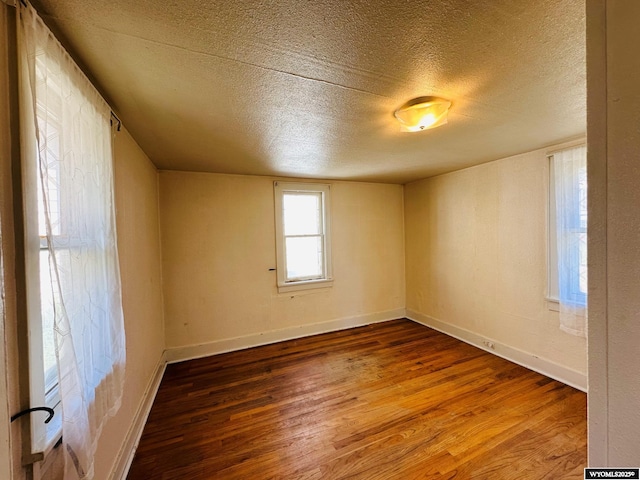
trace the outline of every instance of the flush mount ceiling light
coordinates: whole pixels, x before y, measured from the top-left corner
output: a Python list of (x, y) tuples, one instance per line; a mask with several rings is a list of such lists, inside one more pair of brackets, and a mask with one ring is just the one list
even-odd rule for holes
[(431, 96), (425, 96), (410, 100), (393, 113), (396, 118), (401, 124), (403, 131), (412, 132), (420, 131), (444, 125), (447, 121), (447, 116), (451, 103), (449, 100)]

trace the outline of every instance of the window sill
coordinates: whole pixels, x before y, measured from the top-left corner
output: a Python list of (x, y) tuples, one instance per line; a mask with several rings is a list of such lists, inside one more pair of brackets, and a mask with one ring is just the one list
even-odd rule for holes
[(35, 426), (36, 430), (36, 435), (41, 435), (39, 440), (32, 439), (33, 442), (30, 456), (25, 458), (23, 461), (25, 465), (38, 463), (40, 470), (48, 468), (49, 460), (52, 456), (52, 452), (56, 449), (62, 437), (62, 417), (60, 409), (60, 404), (54, 408), (55, 413), (51, 421), (47, 424), (39, 424)]
[[(61, 419), (51, 421), (47, 426), (47, 433), (46, 448), (39, 454), (43, 457), (33, 465), (33, 473), (34, 479), (43, 479), (51, 477), (51, 473), (59, 471), (63, 461), (62, 450), (57, 448), (62, 438)], [(54, 422), (57, 425), (53, 426)]]
[[(560, 312), (560, 303), (558, 299), (554, 298), (547, 297), (545, 298), (548, 310), (556, 312)], [(576, 307), (575, 314), (579, 317), (587, 317), (587, 307)]]
[(555, 298), (547, 297), (546, 300), (545, 298), (548, 310), (556, 312), (560, 312), (560, 305), (559, 300)]
[(45, 425), (46, 433), (46, 437), (43, 451), (45, 461), (62, 437), (62, 414), (60, 405), (55, 406), (55, 414), (50, 423)]
[(312, 280), (295, 282), (291, 282), (282, 284), (278, 284), (278, 293), (285, 293), (303, 290), (317, 289), (322, 288), (327, 288), (333, 286), (333, 279), (322, 279), (318, 280)]

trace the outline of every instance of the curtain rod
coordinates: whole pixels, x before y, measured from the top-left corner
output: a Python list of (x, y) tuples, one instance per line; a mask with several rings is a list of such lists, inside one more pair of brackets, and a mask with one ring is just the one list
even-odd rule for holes
[[(117, 132), (121, 131), (122, 123), (122, 122), (118, 116), (111, 109), (110, 113), (112, 117), (110, 121), (112, 127), (114, 123), (114, 121), (113, 123), (114, 118), (117, 123)], [(26, 8), (28, 8), (29, 4), (28, 6), (27, 0), (19, 0), (20, 4), (21, 4)], [(0, 0), (1, 1), (5, 2), (7, 0)], [(86, 76), (86, 74), (82, 73)]]
[(585, 137), (581, 137), (572, 141), (564, 142), (560, 148), (555, 148), (552, 150), (546, 152), (546, 157), (550, 157), (557, 153), (570, 149), (579, 147), (584, 146), (586, 147), (587, 141)]
[(115, 119), (117, 123), (117, 131), (119, 132), (121, 129), (122, 123), (118, 116), (112, 111), (110, 112), (112, 118), (110, 122), (113, 127), (113, 119)]

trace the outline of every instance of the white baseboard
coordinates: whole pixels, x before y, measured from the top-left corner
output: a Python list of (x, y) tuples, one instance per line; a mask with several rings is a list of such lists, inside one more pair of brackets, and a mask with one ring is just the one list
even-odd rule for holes
[(166, 361), (164, 353), (159, 361), (143, 395), (143, 398), (135, 414), (132, 424), (122, 445), (109, 479), (114, 480), (126, 480), (130, 468), (152, 406), (154, 401), (166, 368)]
[[(491, 353), (566, 384), (587, 393), (587, 379), (586, 375), (539, 357), (535, 355), (498, 342), (462, 328), (442, 322), (424, 314), (408, 309), (406, 313), (406, 318), (426, 326)], [(487, 344), (493, 345), (491, 349)]]
[(293, 327), (239, 337), (227, 339), (201, 344), (170, 348), (165, 351), (167, 363), (173, 363), (233, 351), (319, 334), (342, 330), (405, 317), (405, 308), (398, 309), (351, 317), (343, 318), (326, 322)]

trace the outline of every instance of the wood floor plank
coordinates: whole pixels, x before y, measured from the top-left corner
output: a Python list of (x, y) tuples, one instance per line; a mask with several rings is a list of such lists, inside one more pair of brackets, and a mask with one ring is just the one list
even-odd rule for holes
[(128, 476), (129, 480), (222, 479), (472, 479), (580, 479), (586, 462), (586, 394), (406, 319), (397, 320), (169, 365), (159, 390)]

